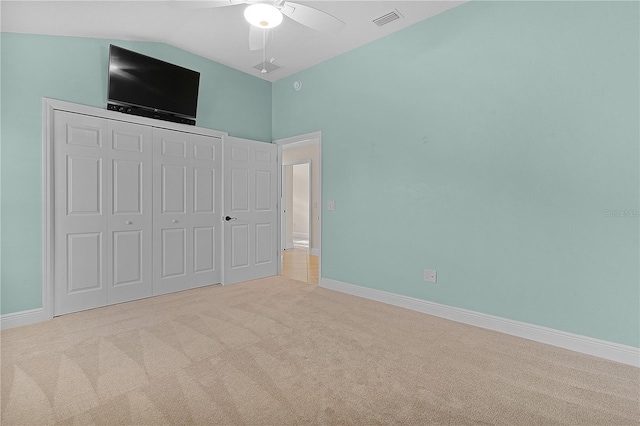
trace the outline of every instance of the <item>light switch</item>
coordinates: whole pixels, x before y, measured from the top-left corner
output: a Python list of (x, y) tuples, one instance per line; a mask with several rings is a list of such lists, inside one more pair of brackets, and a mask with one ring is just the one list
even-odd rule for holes
[(334, 211), (336, 207), (336, 205), (335, 201), (328, 201), (327, 203), (327, 207), (329, 211)]

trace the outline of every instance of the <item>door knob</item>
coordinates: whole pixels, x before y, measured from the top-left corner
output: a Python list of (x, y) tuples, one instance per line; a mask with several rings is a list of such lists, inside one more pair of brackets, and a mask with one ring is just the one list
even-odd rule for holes
[(173, 218), (172, 223), (176, 224), (174, 223), (178, 223), (178, 220), (174, 219)]
[(227, 221), (237, 220), (237, 217), (231, 217), (227, 215), (224, 219)]
[(125, 221), (126, 226), (127, 225), (131, 225), (132, 223), (132, 221)]

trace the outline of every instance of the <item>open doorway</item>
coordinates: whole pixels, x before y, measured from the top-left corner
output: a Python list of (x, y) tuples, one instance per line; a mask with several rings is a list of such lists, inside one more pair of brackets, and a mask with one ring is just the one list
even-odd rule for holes
[(282, 198), (281, 225), (282, 233), (281, 237), (282, 245), (282, 263), (281, 274), (290, 278), (305, 282), (314, 284), (318, 283), (318, 256), (311, 253), (313, 236), (311, 231), (313, 222), (312, 177), (311, 159), (291, 164), (283, 163), (282, 168)]
[(282, 164), (283, 191), (282, 234), (284, 245), (283, 249), (302, 248), (310, 249), (311, 230), (311, 214), (312, 210), (311, 201), (311, 164), (310, 159), (299, 163), (289, 164)]
[(319, 132), (317, 133), (274, 142), (280, 146), (281, 175), (281, 183), (279, 190), (281, 197), (281, 230), (280, 234), (281, 246), (281, 275), (289, 277), (297, 280), (315, 284), (319, 282), (320, 273), (321, 233), (321, 189), (320, 136)]

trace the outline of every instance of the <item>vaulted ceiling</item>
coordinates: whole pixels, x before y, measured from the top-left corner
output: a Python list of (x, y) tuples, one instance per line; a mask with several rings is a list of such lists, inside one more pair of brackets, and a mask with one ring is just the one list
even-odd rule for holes
[[(264, 50), (250, 51), (248, 42), (249, 26), (243, 16), (244, 4), (225, 7), (210, 7), (224, 2), (218, 1), (195, 1), (182, 2), (178, 0), (162, 1), (3, 1), (0, 6), (2, 32), (9, 32), (163, 42), (272, 82), (311, 66), (457, 6), (466, 1), (297, 1), (335, 16), (347, 24), (343, 31), (335, 36), (311, 29), (285, 17), (283, 23), (275, 29)], [(264, 54), (265, 59), (282, 68), (265, 74), (253, 67), (262, 63)], [(381, 26), (376, 25), (373, 20), (394, 11), (402, 17)]]

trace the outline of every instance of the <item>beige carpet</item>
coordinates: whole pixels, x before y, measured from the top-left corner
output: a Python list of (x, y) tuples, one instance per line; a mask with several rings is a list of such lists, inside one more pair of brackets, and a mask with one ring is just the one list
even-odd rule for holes
[(1, 425), (87, 424), (247, 424), (251, 425), (330, 424), (452, 424), (531, 424), (612, 425), (640, 424), (640, 369), (358, 298), (280, 277), (221, 287), (208, 287), (64, 316), (45, 323), (4, 331), (1, 335)]

